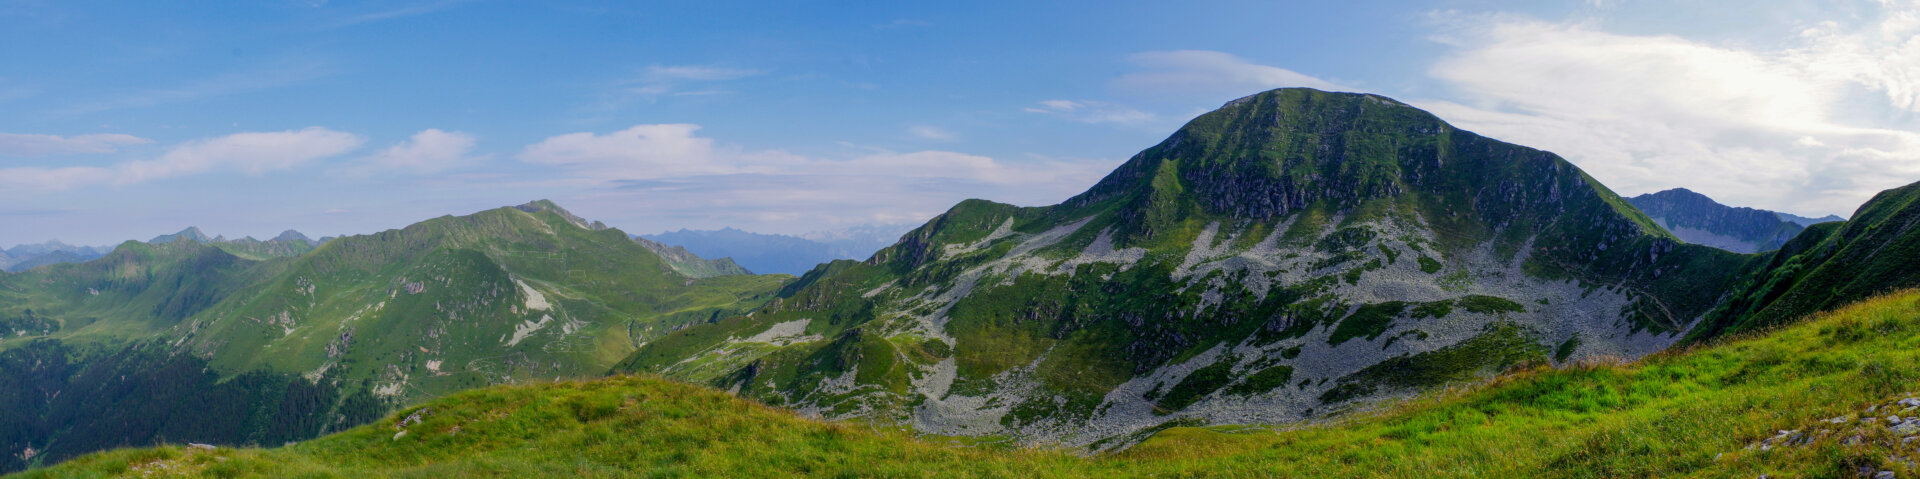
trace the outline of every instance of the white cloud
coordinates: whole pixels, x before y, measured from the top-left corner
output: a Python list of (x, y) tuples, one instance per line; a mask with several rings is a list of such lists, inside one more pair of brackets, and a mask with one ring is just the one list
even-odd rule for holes
[(1154, 114), (1116, 104), (1089, 100), (1045, 100), (1038, 103), (1038, 107), (1022, 108), (1026, 112), (1052, 115), (1079, 122), (1092, 123), (1138, 124), (1153, 122), (1159, 118)]
[(1920, 1), (1904, 5), (1888, 2), (1883, 6), (1889, 10), (1873, 25), (1851, 30), (1836, 22), (1823, 22), (1800, 33), (1805, 46), (1787, 51), (1782, 56), (1783, 62), (1827, 79), (1842, 79), (1883, 93), (1892, 106), (1911, 112), (1920, 112)]
[(531, 163), (560, 167), (579, 177), (602, 180), (652, 179), (682, 176), (727, 174), (748, 172), (755, 164), (747, 160), (756, 158), (776, 162), (797, 161), (780, 152), (746, 153), (725, 148), (716, 148), (711, 139), (693, 136), (700, 126), (688, 124), (644, 124), (604, 135), (586, 132), (557, 135), (527, 147), (518, 155), (519, 159)]
[(1432, 65), (1431, 74), (1460, 92), (1459, 101), (1413, 101), (1459, 126), (1500, 139), (1559, 152), (1623, 195), (1684, 186), (1728, 203), (1807, 214), (1846, 213), (1879, 190), (1920, 180), (1920, 134), (1886, 123), (1858, 119), (1898, 117), (1889, 113), (1913, 110), (1916, 62), (1904, 60), (1920, 49), (1916, 40), (1887, 41), (1881, 30), (1907, 31), (1904, 14), (1897, 12), (1855, 33), (1841, 32), (1830, 22), (1808, 31), (1793, 47), (1771, 50), (1711, 44), (1674, 36), (1639, 36), (1608, 33), (1589, 23), (1558, 23), (1506, 16), (1451, 18), (1442, 41), (1456, 50)]
[(832, 225), (922, 220), (972, 196), (1026, 204), (1051, 204), (1087, 188), (1116, 165), (1114, 161), (1037, 159), (1011, 162), (978, 155), (936, 150), (905, 152), (850, 146), (865, 151), (842, 158), (814, 158), (776, 150), (748, 150), (696, 135), (696, 124), (639, 125), (608, 134), (576, 133), (553, 136), (522, 150), (516, 158), (529, 163), (555, 167), (570, 185), (580, 187), (588, 203), (646, 205), (647, 217), (632, 220), (677, 227), (760, 226), (771, 230), (806, 231)]
[(437, 173), (467, 165), (481, 160), (469, 156), (476, 143), (475, 136), (461, 132), (448, 132), (437, 129), (427, 129), (414, 134), (409, 140), (392, 146), (361, 160), (343, 170), (347, 174), (362, 175), (391, 172), (421, 175)]
[(1111, 81), (1115, 89), (1141, 94), (1224, 96), (1228, 98), (1235, 98), (1259, 91), (1285, 87), (1304, 87), (1332, 91), (1353, 91), (1355, 89), (1283, 68), (1257, 64), (1224, 52), (1200, 50), (1145, 51), (1129, 56), (1126, 60), (1143, 70), (1123, 75)]
[(717, 145), (713, 139), (695, 135), (699, 125), (683, 124), (644, 124), (604, 135), (586, 132), (557, 135), (525, 148), (517, 157), (527, 163), (554, 166), (573, 178), (606, 184), (637, 180), (654, 180), (706, 176), (743, 175), (784, 175), (843, 176), (961, 180), (1000, 185), (1045, 183), (1069, 177), (1099, 176), (1110, 166), (1088, 167), (1099, 162), (1043, 161), (1009, 163), (982, 156), (935, 150), (901, 153), (883, 149), (870, 149), (868, 153), (844, 159), (811, 158), (778, 150), (752, 151), (729, 145)]
[(757, 70), (733, 68), (709, 65), (688, 65), (668, 66), (655, 65), (647, 67), (642, 79), (650, 82), (697, 81), (716, 81), (731, 80), (760, 75), (765, 73)]
[(908, 128), (908, 133), (917, 138), (936, 141), (951, 141), (957, 139), (957, 136), (952, 132), (943, 128), (927, 125), (916, 125)]
[(604, 96), (597, 108), (604, 109), (615, 109), (637, 100), (651, 102), (664, 97), (704, 96), (728, 94), (732, 91), (714, 87), (714, 84), (763, 75), (767, 72), (757, 70), (711, 65), (652, 65), (647, 67), (637, 76), (617, 82), (612, 90)]
[(109, 153), (117, 151), (120, 146), (152, 143), (148, 139), (122, 134), (92, 134), (69, 136), (0, 133), (0, 156), (31, 157), (49, 155), (99, 153)]
[(58, 190), (97, 184), (130, 184), (215, 171), (234, 171), (257, 176), (269, 171), (289, 169), (319, 159), (341, 155), (357, 147), (364, 141), (357, 135), (316, 127), (299, 130), (241, 133), (210, 139), (190, 142), (177, 146), (155, 159), (126, 162), (109, 167), (78, 166), (72, 167), (52, 167), (26, 166), (0, 169), (0, 186), (32, 190)]
[(158, 105), (187, 102), (203, 98), (223, 96), (242, 92), (271, 89), (302, 83), (333, 74), (332, 66), (323, 62), (306, 59), (291, 58), (258, 65), (248, 69), (230, 72), (171, 87), (146, 90), (117, 97), (79, 104), (65, 110), (64, 114), (86, 114), (119, 109), (149, 107)]

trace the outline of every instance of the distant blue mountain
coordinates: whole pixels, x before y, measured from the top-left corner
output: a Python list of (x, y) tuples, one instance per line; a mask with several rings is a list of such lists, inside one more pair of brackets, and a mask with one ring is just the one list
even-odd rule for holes
[[(1777, 249), (1802, 231), (1807, 224), (1791, 219), (1792, 215), (1759, 209), (1727, 206), (1701, 194), (1682, 188), (1669, 190), (1627, 198), (1629, 202), (1683, 241), (1744, 253), (1752, 253)], [(1813, 222), (1827, 221), (1801, 218)], [(1833, 217), (1832, 221), (1841, 221), (1839, 217)]]
[(1846, 219), (1837, 215), (1830, 215), (1820, 218), (1812, 218), (1779, 212), (1774, 212), (1777, 216), (1783, 220), (1800, 225), (1803, 227), (1815, 224), (1838, 221), (1845, 221)]
[(900, 235), (912, 228), (908, 225), (869, 225), (841, 231), (809, 233), (812, 239), (788, 235), (754, 233), (729, 227), (718, 230), (681, 230), (641, 236), (647, 239), (670, 245), (678, 245), (703, 258), (730, 258), (739, 265), (757, 273), (780, 273), (801, 275), (819, 264), (838, 259), (865, 259), (878, 250), (895, 242)]
[(0, 251), (0, 269), (10, 272), (24, 271), (40, 265), (87, 261), (101, 257), (112, 250), (111, 246), (101, 247), (71, 245), (55, 240), (37, 244), (23, 244)]

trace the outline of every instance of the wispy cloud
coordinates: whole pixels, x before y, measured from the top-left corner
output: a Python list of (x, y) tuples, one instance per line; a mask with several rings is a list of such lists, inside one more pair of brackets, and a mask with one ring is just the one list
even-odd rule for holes
[(1116, 104), (1089, 100), (1071, 100), (1057, 99), (1038, 102), (1037, 106), (1022, 108), (1025, 112), (1051, 115), (1079, 122), (1094, 123), (1136, 124), (1153, 122), (1158, 119), (1157, 115)]
[(1228, 53), (1203, 50), (1144, 51), (1127, 57), (1127, 61), (1140, 70), (1121, 75), (1110, 82), (1113, 88), (1134, 94), (1169, 95), (1203, 95), (1216, 97), (1235, 98), (1256, 91), (1286, 87), (1303, 87), (1334, 91), (1359, 91), (1353, 88), (1283, 68), (1258, 64)]
[(890, 30), (931, 27), (933, 23), (921, 20), (907, 19), (902, 19), (896, 19), (890, 22), (882, 24), (874, 25), (874, 28), (878, 30)]
[(8, 189), (34, 191), (61, 190), (90, 185), (123, 185), (218, 171), (233, 171), (256, 176), (270, 171), (285, 170), (320, 159), (341, 155), (358, 147), (364, 140), (357, 135), (316, 127), (299, 130), (239, 133), (216, 138), (189, 142), (173, 147), (158, 158), (125, 162), (110, 167), (78, 166), (63, 167), (29, 166), (0, 168), (0, 185)]
[(654, 65), (646, 68), (645, 72), (642, 77), (645, 83), (666, 83), (688, 81), (720, 81), (737, 79), (764, 74), (765, 72), (757, 70), (709, 65), (688, 65), (668, 66)]
[(909, 134), (916, 138), (935, 141), (952, 141), (957, 139), (957, 135), (953, 132), (944, 128), (928, 125), (915, 125), (909, 127), (907, 130)]
[(1104, 160), (1053, 160), (1007, 161), (959, 152), (936, 150), (904, 152), (854, 146), (860, 153), (838, 158), (809, 157), (780, 150), (749, 150), (696, 135), (700, 126), (685, 124), (640, 125), (607, 134), (584, 132), (553, 136), (523, 149), (516, 157), (523, 162), (554, 167), (586, 197), (648, 205), (649, 221), (698, 218), (682, 225), (754, 224), (786, 226), (796, 232), (831, 225), (921, 220), (965, 198), (978, 197), (1030, 204), (1057, 202), (1085, 188), (1109, 171), (1116, 162)]
[[(473, 0), (442, 0), (425, 2), (377, 11), (357, 14), (326, 24), (325, 28), (338, 28), (397, 19), (434, 13), (465, 3), (469, 3)], [(326, 2), (317, 2), (314, 7), (324, 7)]]
[(386, 174), (403, 174), (420, 175), (438, 173), (475, 164), (485, 159), (471, 155), (478, 140), (472, 135), (461, 132), (449, 132), (436, 129), (427, 129), (414, 134), (406, 141), (389, 147), (367, 157), (361, 158), (341, 167), (335, 173), (350, 176), (366, 176)]
[(111, 98), (74, 105), (63, 112), (69, 114), (83, 114), (122, 109), (147, 107), (165, 104), (180, 103), (198, 99), (287, 86), (302, 83), (327, 76), (333, 73), (333, 69), (325, 63), (311, 60), (288, 60), (257, 66), (250, 69), (213, 76), (171, 87), (146, 90)]
[(1459, 92), (1458, 101), (1413, 101), (1460, 126), (1502, 139), (1558, 152), (1624, 194), (1685, 186), (1730, 203), (1809, 214), (1845, 213), (1879, 190), (1920, 180), (1920, 134), (1888, 120), (1920, 109), (1920, 24), (1915, 7), (1890, 5), (1882, 16), (1849, 29), (1832, 22), (1819, 23), (1782, 48), (1758, 48), (1713, 44), (1670, 35), (1648, 36), (1610, 33), (1591, 23), (1551, 22), (1505, 15), (1467, 16), (1445, 14), (1438, 39), (1455, 49), (1432, 66), (1431, 74)]
[(707, 96), (729, 94), (733, 91), (715, 86), (722, 83), (764, 75), (769, 72), (761, 70), (717, 65), (651, 65), (641, 70), (637, 75), (614, 82), (612, 86), (592, 108), (602, 110), (614, 110), (636, 101), (653, 102), (665, 97)]
[(121, 146), (151, 143), (148, 139), (122, 134), (90, 134), (70, 136), (0, 133), (0, 156), (33, 157), (48, 155), (109, 153), (117, 151)]

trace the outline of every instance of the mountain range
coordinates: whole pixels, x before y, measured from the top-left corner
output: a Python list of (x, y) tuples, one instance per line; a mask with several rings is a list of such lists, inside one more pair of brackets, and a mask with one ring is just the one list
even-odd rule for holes
[(1627, 200), (1683, 241), (1715, 247), (1742, 253), (1752, 253), (1777, 249), (1798, 234), (1806, 225), (1787, 219), (1792, 215), (1750, 208), (1725, 206), (1703, 195), (1681, 188), (1631, 197)]
[(745, 268), (756, 272), (800, 275), (820, 264), (839, 259), (863, 259), (894, 242), (903, 233), (911, 229), (912, 225), (868, 225), (834, 232), (814, 232), (805, 237), (784, 235), (754, 233), (732, 228), (716, 230), (679, 230), (644, 236), (648, 240), (685, 247), (689, 252), (708, 258), (731, 258)]
[(104, 256), (111, 248), (70, 245), (56, 240), (38, 244), (23, 244), (0, 251), (0, 271), (17, 272), (48, 264), (82, 262)]
[(1812, 218), (1783, 213), (1775, 212), (1782, 219), (1803, 226), (1811, 226), (1815, 224), (1829, 222), (1844, 221), (1847, 219), (1836, 215), (1830, 215), (1820, 218)]
[(1920, 183), (1880, 193), (1846, 220), (1802, 226), (1765, 211), (1729, 208), (1683, 190), (1624, 199), (1558, 155), (1461, 130), (1424, 111), (1382, 96), (1282, 88), (1231, 101), (1134, 156), (1088, 190), (1053, 206), (1026, 207), (967, 199), (862, 260), (832, 259), (793, 277), (698, 253), (695, 244), (765, 241), (740, 231), (684, 232), (684, 248), (618, 231), (542, 201), (329, 241), (303, 252), (233, 246), (190, 229), (167, 241), (125, 243), (103, 258), (0, 276), (0, 411), (1, 471), (43, 466), (107, 447), (177, 441), (270, 447), (329, 433), (325, 438), (273, 450), (169, 447), (91, 455), (37, 474), (135, 474), (161, 467), (212, 475), (732, 474), (921, 475), (1323, 475), (1664, 476), (1702, 473), (1834, 475), (1897, 467), (1898, 431), (1855, 418), (1874, 413), (1920, 377), (1901, 344), (1920, 332), (1911, 312), (1920, 271)]
[[(250, 237), (228, 240), (224, 236), (209, 237), (196, 227), (190, 227), (177, 233), (157, 236), (146, 242), (150, 244), (162, 244), (184, 239), (199, 243), (211, 244), (235, 254), (257, 259), (298, 256), (333, 238), (312, 239), (297, 231), (288, 230), (270, 240), (262, 241)], [(0, 269), (10, 272), (19, 272), (45, 265), (86, 262), (103, 257), (113, 251), (114, 247), (73, 246), (54, 240), (45, 243), (19, 245), (13, 248), (0, 251)]]
[[(731, 316), (763, 301), (788, 277), (736, 275), (700, 278), (680, 273), (663, 258), (623, 234), (542, 201), (463, 216), (434, 218), (399, 230), (334, 239), (314, 247), (292, 234), (264, 242), (211, 239), (193, 229), (149, 243), (129, 241), (94, 262), (48, 266), (0, 277), (0, 384), (0, 409), (12, 412), (0, 425), (0, 451), (36, 451), (0, 457), (0, 468), (14, 470), (104, 448), (162, 439), (233, 444), (278, 444), (364, 423), (391, 407), (491, 384), (600, 374), (639, 344), (690, 324)], [(277, 254), (304, 244), (310, 251), (289, 255)]]

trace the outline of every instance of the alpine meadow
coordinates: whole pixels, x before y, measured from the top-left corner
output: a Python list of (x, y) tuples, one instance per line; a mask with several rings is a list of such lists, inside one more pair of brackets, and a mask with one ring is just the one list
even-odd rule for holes
[(1334, 5), (1238, 2), (897, 5), (510, 3), (482, 2), (78, 3), (0, 2), (0, 137), (1, 240), (0, 315), (0, 474), (25, 478), (110, 477), (1920, 477), (1920, 100), (1920, 2), (1886, 0), (1799, 5), (1406, 1)]

